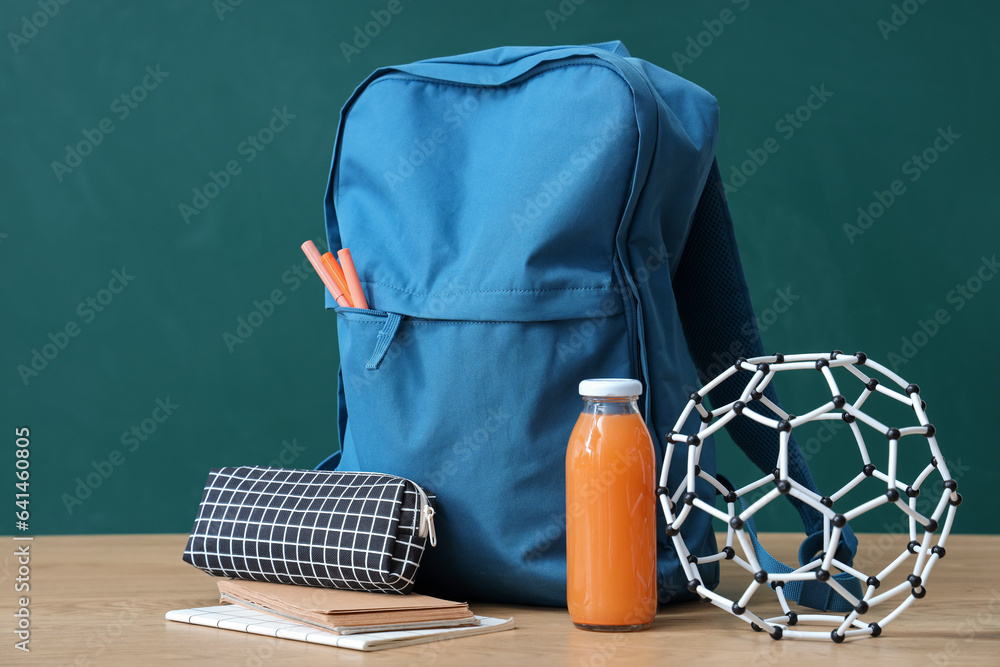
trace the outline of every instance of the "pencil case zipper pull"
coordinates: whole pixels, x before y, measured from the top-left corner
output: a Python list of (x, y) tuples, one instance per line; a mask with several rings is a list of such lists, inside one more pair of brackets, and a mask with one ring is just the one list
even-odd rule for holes
[(418, 485), (414, 484), (417, 490), (420, 500), (420, 515), (418, 532), (418, 536), (428, 538), (431, 546), (436, 546), (436, 535), (433, 518), (435, 513), (424, 490)]

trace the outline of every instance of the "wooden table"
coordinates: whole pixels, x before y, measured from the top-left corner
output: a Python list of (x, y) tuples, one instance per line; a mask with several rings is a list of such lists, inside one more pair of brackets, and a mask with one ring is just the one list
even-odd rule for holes
[[(773, 664), (927, 665), (1000, 665), (1000, 536), (951, 536), (947, 556), (933, 571), (927, 594), (887, 628), (881, 637), (836, 645), (831, 642), (775, 641), (711, 605), (694, 602), (670, 606), (661, 610), (652, 629), (643, 633), (607, 635), (575, 630), (565, 610), (473, 603), (476, 614), (515, 618), (518, 628), (512, 631), (371, 653), (351, 651), (164, 621), (166, 610), (218, 604), (214, 580), (181, 561), (186, 535), (44, 536), (25, 543), (6, 537), (0, 560), (0, 633), (0, 665), (237, 665), (244, 667), (346, 663), (409, 665), (582, 665), (598, 667), (613, 664), (719, 664), (754, 667)], [(20, 544), (30, 544), (30, 654), (14, 649), (14, 610), (20, 593), (13, 592), (18, 566), (12, 552)], [(799, 536), (770, 534), (763, 539), (771, 551), (793, 552)], [(734, 597), (746, 584), (745, 577), (727, 577), (724, 569), (720, 592)], [(862, 536), (862, 545), (878, 545), (878, 536)]]

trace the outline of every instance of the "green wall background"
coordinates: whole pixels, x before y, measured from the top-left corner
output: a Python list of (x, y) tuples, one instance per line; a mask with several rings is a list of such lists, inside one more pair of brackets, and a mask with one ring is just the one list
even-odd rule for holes
[[(180, 532), (189, 530), (207, 471), (215, 466), (274, 462), (310, 468), (337, 447), (335, 422), (337, 353), (334, 318), (322, 309), (322, 285), (311, 271), (299, 274), (302, 240), (323, 236), (322, 198), (340, 107), (357, 84), (376, 67), (507, 44), (560, 44), (622, 39), (633, 53), (689, 78), (718, 96), (722, 126), (717, 158), (727, 181), (745, 268), (768, 348), (784, 352), (863, 349), (881, 362), (899, 354), (902, 376), (921, 384), (945, 454), (959, 472), (965, 502), (956, 526), (961, 532), (998, 532), (989, 490), (998, 485), (995, 417), (1000, 280), (983, 281), (1000, 246), (996, 193), (1000, 48), (994, 34), (1000, 15), (997, 3), (853, 1), (840, 3), (546, 1), (489, 3), (400, 0), (402, 11), (354, 53), (342, 49), (388, 1), (255, 3), (230, 0), (155, 3), (69, 2), (48, 18), (38, 0), (11, 0), (0, 9), (0, 99), (4, 140), (0, 155), (3, 379), (0, 411), (7, 444), (3, 469), (14, 470), (14, 428), (28, 426), (31, 434), (31, 533)], [(831, 483), (855, 472), (855, 464), (825, 445), (813, 458), (818, 479)], [(186, 219), (179, 209), (230, 163), (233, 172), (204, 209)], [(226, 339), (260, 302), (278, 296), (272, 312), (238, 344)], [(866, 229), (844, 230), (897, 179), (895, 199)], [(953, 138), (926, 171), (914, 172), (910, 157), (932, 147), (940, 130)], [(781, 120), (807, 102), (813, 89), (823, 91), (824, 101), (796, 126)], [(779, 148), (742, 183), (731, 175), (764, 147)], [(283, 129), (258, 149), (245, 142), (273, 121)], [(33, 353), (51, 343), (45, 367), (30, 375)], [(730, 444), (722, 443), (723, 468), (743, 465)], [(810, 400), (813, 386), (793, 386), (785, 395)], [(96, 143), (77, 163), (66, 146)], [(778, 522), (791, 516), (774, 503), (766, 516)], [(918, 334), (935, 313), (945, 322)], [(15, 532), (9, 514), (0, 532)]]

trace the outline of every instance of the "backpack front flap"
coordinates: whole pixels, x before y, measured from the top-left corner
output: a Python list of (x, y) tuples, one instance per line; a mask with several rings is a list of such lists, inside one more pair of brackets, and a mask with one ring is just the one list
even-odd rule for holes
[[(623, 267), (621, 240), (628, 236), (636, 206), (652, 184), (648, 180), (654, 151), (665, 145), (678, 156), (667, 170), (683, 174), (701, 151), (637, 65), (605, 49), (574, 47), (545, 49), (502, 49), (376, 71), (356, 92), (343, 110), (326, 204), (330, 248), (350, 247), (372, 310), (337, 308), (342, 382), (340, 469), (377, 471), (408, 477), (438, 495), (438, 546), (426, 555), (417, 586), (439, 595), (560, 605), (565, 603), (565, 533), (564, 460), (566, 443), (581, 405), (575, 385), (586, 377), (644, 377), (637, 294)], [(683, 243), (683, 230), (670, 243)]]

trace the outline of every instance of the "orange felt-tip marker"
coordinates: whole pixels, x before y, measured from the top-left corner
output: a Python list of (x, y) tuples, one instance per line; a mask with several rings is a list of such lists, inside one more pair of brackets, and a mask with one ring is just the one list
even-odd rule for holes
[(324, 265), (320, 254), (313, 241), (308, 241), (302, 244), (301, 248), (335, 300), (341, 306), (349, 307), (351, 304), (343, 293), (338, 287), (329, 272)]
[(368, 309), (369, 306), (365, 298), (361, 284), (349, 249), (343, 248), (337, 254), (341, 264), (350, 293), (351, 300), (356, 308)]
[(344, 274), (342, 269), (338, 263), (336, 257), (330, 252), (322, 254), (322, 259), (326, 267), (342, 292), (350, 301), (350, 291)]

